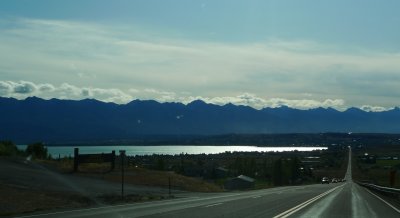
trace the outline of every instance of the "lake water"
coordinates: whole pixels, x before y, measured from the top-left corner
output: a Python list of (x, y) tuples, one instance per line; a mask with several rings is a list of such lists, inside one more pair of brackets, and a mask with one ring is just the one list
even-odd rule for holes
[[(174, 155), (183, 153), (186, 154), (214, 154), (228, 152), (275, 152), (292, 151), (296, 150), (301, 151), (306, 151), (321, 150), (328, 149), (325, 147), (268, 147), (246, 146), (176, 146), (172, 145), (164, 146), (131, 146), (127, 145), (125, 146), (47, 146), (48, 151), (53, 157), (57, 157), (60, 155), (61, 157), (68, 156), (73, 157), (74, 149), (75, 147), (79, 148), (79, 154), (92, 153), (109, 153), (114, 149), (118, 155), (119, 150), (126, 150), (126, 155), (146, 155), (159, 154)], [(18, 145), (18, 149), (25, 149), (27, 145)]]

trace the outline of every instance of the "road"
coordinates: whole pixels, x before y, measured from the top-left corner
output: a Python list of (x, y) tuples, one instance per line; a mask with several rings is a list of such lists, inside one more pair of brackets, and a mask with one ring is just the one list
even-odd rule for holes
[(171, 200), (94, 208), (54, 213), (26, 216), (24, 217), (95, 217), (97, 218), (106, 217), (188, 217), (192, 218), (199, 217), (272, 217), (276, 218), (291, 217), (400, 217), (400, 210), (352, 181), (351, 176), (351, 151), (349, 148), (349, 161), (347, 171), (345, 177), (348, 181), (343, 183), (280, 187), (276, 188), (244, 192), (235, 192), (219, 194), (202, 194), (192, 195), (182, 198)]

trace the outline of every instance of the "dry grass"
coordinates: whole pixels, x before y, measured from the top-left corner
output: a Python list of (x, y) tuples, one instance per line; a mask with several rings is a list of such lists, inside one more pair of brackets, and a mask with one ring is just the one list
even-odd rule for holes
[(10, 185), (0, 184), (0, 191), (1, 195), (0, 202), (0, 216), (8, 216), (12, 215), (32, 212), (44, 210), (64, 208), (76, 208), (89, 206), (91, 203), (89, 199), (80, 196), (63, 193), (46, 192), (42, 191), (37, 191), (24, 187), (8, 186)]
[[(132, 166), (125, 169), (125, 180), (126, 184), (151, 186), (168, 188), (169, 177), (171, 180), (171, 185), (173, 189), (198, 192), (219, 192), (223, 190), (220, 187), (216, 185), (197, 178), (188, 177), (168, 171), (160, 171), (138, 168)], [(79, 165), (78, 175), (94, 177), (114, 182), (121, 182), (121, 176), (120, 169), (116, 168), (114, 171), (110, 171), (110, 163), (87, 163)], [(42, 161), (43, 164), (56, 169), (60, 172), (65, 173), (71, 173), (73, 168), (73, 160), (67, 159), (62, 159), (58, 161), (50, 160)]]
[[(362, 165), (362, 168), (355, 167), (353, 173), (353, 177), (355, 180), (362, 181), (367, 181), (383, 186), (389, 187), (390, 185), (390, 169), (384, 169), (380, 167), (378, 168), (369, 166), (369, 167)], [(396, 188), (400, 188), (400, 174), (396, 172), (395, 179), (395, 183), (393, 187)]]
[[(369, 150), (355, 152), (353, 156), (353, 179), (359, 181), (366, 181), (374, 183), (383, 186), (390, 187), (390, 175), (391, 167), (395, 168), (399, 164), (400, 160), (377, 160), (375, 164), (364, 163), (356, 158), (359, 155), (363, 155), (364, 152), (368, 152), (370, 154), (381, 156), (399, 156), (400, 152), (400, 148), (389, 146), (382, 146), (378, 148), (368, 149)], [(398, 171), (395, 176), (395, 181), (394, 188), (400, 188), (400, 174)]]
[[(188, 177), (177, 174), (173, 172), (151, 170), (139, 168), (131, 168), (126, 170), (125, 175), (125, 182), (128, 184), (154, 186), (168, 188), (169, 179), (170, 179), (172, 188), (175, 189), (198, 192), (219, 192), (223, 190), (214, 184), (206, 182), (200, 179)], [(121, 177), (120, 173), (112, 173), (104, 175), (104, 179), (120, 183)]]
[(130, 195), (126, 195), (123, 199), (120, 195), (102, 195), (98, 197), (101, 201), (111, 205), (116, 204), (126, 203), (141, 202), (154, 201), (166, 199), (171, 199), (175, 197), (173, 196), (151, 195), (139, 195), (134, 194)]
[[(45, 165), (62, 173), (69, 173), (73, 172), (73, 160), (64, 158), (65, 159), (57, 160), (35, 160), (38, 162)], [(103, 173), (110, 172), (111, 167), (111, 163), (81, 163), (78, 168), (78, 172), (83, 173)]]

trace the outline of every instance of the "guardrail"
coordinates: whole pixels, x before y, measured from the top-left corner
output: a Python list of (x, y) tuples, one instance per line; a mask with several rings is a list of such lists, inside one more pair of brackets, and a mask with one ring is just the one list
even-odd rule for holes
[(400, 200), (400, 189), (397, 189), (388, 187), (380, 186), (374, 184), (359, 182), (355, 182), (358, 184), (371, 190), (377, 191), (378, 192), (395, 198), (398, 200)]

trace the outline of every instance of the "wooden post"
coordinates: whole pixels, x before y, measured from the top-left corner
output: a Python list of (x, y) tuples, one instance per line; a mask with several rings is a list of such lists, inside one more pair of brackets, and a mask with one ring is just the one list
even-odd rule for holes
[(394, 187), (395, 183), (396, 174), (396, 170), (394, 168), (394, 170), (392, 169), (389, 174), (389, 179), (390, 187)]
[(74, 172), (77, 172), (79, 163), (79, 148), (74, 148)]
[(124, 162), (125, 150), (120, 150), (119, 153), (120, 151), (121, 167), (121, 194), (123, 200), (124, 198)]
[(169, 197), (171, 197), (171, 177), (168, 177), (168, 181), (169, 193)]
[(112, 155), (111, 166), (111, 170), (114, 170), (115, 166), (115, 150), (112, 150)]

